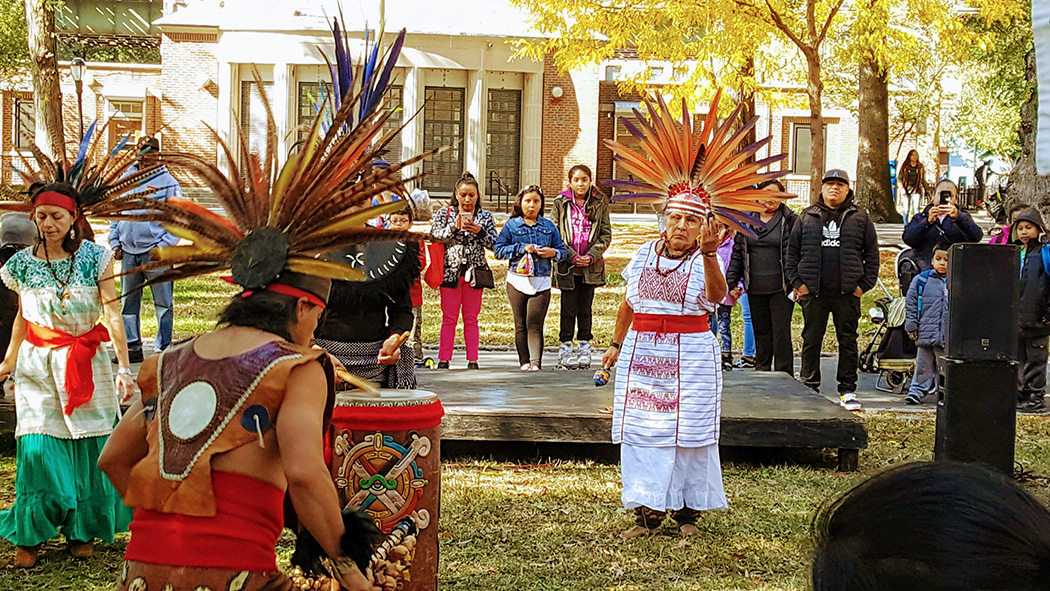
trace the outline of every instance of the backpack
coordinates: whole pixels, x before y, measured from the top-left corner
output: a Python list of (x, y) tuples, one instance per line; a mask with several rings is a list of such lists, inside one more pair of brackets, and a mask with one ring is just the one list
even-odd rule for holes
[[(913, 281), (915, 283), (917, 291), (917, 319), (921, 319), (922, 309), (922, 302), (924, 289), (927, 283), (929, 278), (934, 272), (931, 268), (916, 276)], [(1044, 252), (1044, 261), (1050, 258), (1050, 254)]]

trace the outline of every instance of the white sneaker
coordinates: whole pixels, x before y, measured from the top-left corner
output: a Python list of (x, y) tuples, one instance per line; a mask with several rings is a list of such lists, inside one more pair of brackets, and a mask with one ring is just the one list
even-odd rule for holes
[(559, 350), (558, 367), (562, 369), (575, 369), (576, 358), (573, 350), (573, 346), (572, 342), (563, 342)]
[(861, 410), (862, 406), (860, 402), (857, 399), (855, 394), (850, 392), (851, 393), (844, 393), (840, 394), (840, 405), (845, 409), (851, 411), (856, 411)]
[(580, 342), (577, 360), (577, 367), (580, 369), (589, 369), (592, 361), (592, 348), (590, 342)]

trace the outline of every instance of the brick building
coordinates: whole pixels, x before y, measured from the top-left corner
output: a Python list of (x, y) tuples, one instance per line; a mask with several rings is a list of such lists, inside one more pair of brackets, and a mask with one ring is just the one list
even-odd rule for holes
[[(386, 0), (386, 41), (402, 26), (409, 30), (385, 107), (394, 110), (387, 129), (405, 128), (391, 146), (392, 158), (406, 158), (437, 146), (453, 146), (426, 167), (431, 174), (420, 183), (435, 196), (447, 196), (462, 171), (475, 173), (489, 206), (503, 208), (519, 187), (538, 183), (549, 197), (567, 187), (567, 170), (577, 162), (591, 166), (597, 180), (623, 176), (602, 140), (632, 141), (618, 118), (630, 114), (640, 97), (619, 93), (615, 81), (622, 71), (639, 66), (629, 58), (567, 73), (558, 72), (551, 59), (535, 62), (514, 58), (513, 40), (538, 36), (509, 2), (476, 3), (468, 19), (449, 9), (447, 3), (419, 0)], [(111, 147), (122, 134), (158, 134), (164, 149), (200, 153), (224, 166), (226, 156), (215, 141), (211, 128), (236, 151), (242, 129), (252, 151), (261, 148), (266, 119), (258, 87), (265, 89), (278, 128), (280, 154), (291, 151), (315, 115), (314, 105), (329, 77), (321, 51), (334, 53), (326, 16), (341, 13), (335, 0), (165, 0), (163, 16), (151, 24), (160, 34), (161, 65), (90, 63), (84, 90), (84, 119), (97, 118), (108, 127), (104, 144)], [(775, 136), (769, 150), (789, 152), (785, 166), (801, 174), (789, 176), (789, 188), (804, 195), (808, 182), (808, 111), (758, 105), (758, 134)], [(7, 165), (26, 153), (26, 129), (32, 130), (31, 90), (27, 87), (4, 91), (0, 100), (2, 182), (17, 183)], [(857, 122), (848, 111), (825, 109), (827, 148), (826, 166), (856, 171)], [(379, 19), (378, 3), (370, 2), (347, 14), (346, 26), (360, 60), (367, 21), (372, 39)], [(76, 102), (67, 64), (61, 64), (68, 138), (76, 138)], [(194, 179), (182, 179), (193, 195)], [(654, 82), (671, 82), (656, 75)]]

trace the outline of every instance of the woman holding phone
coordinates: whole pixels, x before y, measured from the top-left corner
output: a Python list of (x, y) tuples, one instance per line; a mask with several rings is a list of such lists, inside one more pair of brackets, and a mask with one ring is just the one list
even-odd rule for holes
[(468, 369), (478, 369), (480, 332), (478, 322), (484, 288), (493, 288), (492, 273), (486, 261), (485, 249), (494, 249), (496, 237), (495, 225), (491, 214), (480, 207), (480, 188), (474, 176), (465, 171), (456, 184), (449, 207), (439, 210), (433, 220), (431, 233), (436, 239), (446, 240), (443, 280), (440, 291), (441, 296), (442, 322), (439, 342), (438, 369), (449, 369), (454, 347), (456, 329), (461, 313), (463, 318), (463, 330)]
[(933, 192), (933, 202), (927, 205), (923, 211), (915, 215), (904, 229), (903, 240), (913, 251), (913, 257), (921, 271), (932, 268), (932, 257), (933, 249), (938, 243), (951, 244), (966, 242), (979, 242), (982, 238), (983, 232), (968, 213), (957, 206), (958, 188), (952, 181), (944, 179), (938, 182)]

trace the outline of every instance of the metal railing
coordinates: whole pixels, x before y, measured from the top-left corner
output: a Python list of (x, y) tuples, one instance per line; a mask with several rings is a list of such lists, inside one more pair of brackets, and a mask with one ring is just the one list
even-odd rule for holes
[(504, 182), (497, 171), (491, 170), (487, 172), (487, 180), (486, 195), (493, 209), (502, 212), (509, 213), (513, 206), (515, 198), (515, 194), (510, 186)]

